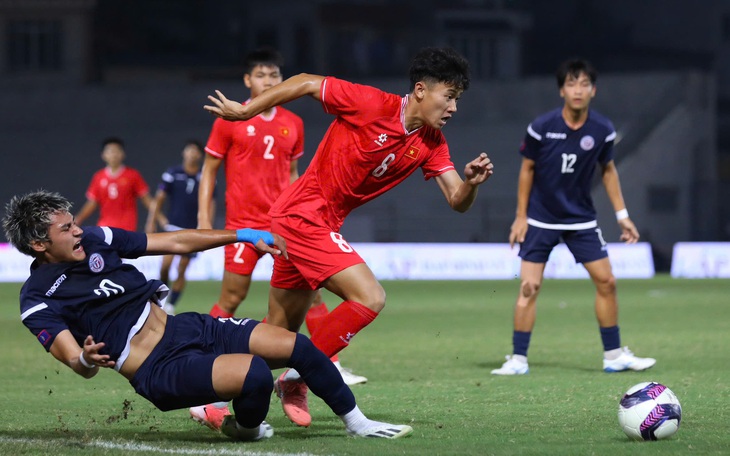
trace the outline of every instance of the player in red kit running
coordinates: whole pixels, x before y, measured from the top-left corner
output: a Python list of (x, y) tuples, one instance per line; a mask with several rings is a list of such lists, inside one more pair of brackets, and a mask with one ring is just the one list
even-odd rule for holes
[[(484, 152), (466, 165), (463, 180), (453, 166), (445, 138), (440, 131), (456, 112), (458, 99), (469, 84), (468, 61), (450, 48), (427, 48), (420, 51), (412, 61), (410, 71), (410, 94), (400, 96), (331, 77), (303, 74), (292, 77), (244, 105), (227, 99), (222, 93), (208, 97), (213, 105), (204, 108), (223, 119), (246, 120), (273, 107), (307, 95), (321, 102), (325, 111), (336, 116), (321, 142), (311, 163), (302, 176), (277, 199), (270, 212), (273, 217), (271, 227), (286, 239), (290, 257), (288, 261), (275, 261), (270, 292), (268, 322), (298, 331), (317, 288), (324, 287), (340, 297), (344, 301), (324, 318), (321, 327), (312, 337), (313, 343), (329, 357), (348, 345), (353, 336), (374, 320), (385, 304), (385, 292), (370, 269), (339, 232), (345, 217), (354, 209), (394, 187), (420, 167), (426, 180), (434, 178), (453, 210), (461, 212), (468, 210), (476, 198), (478, 187), (493, 174), (493, 166)], [(307, 388), (296, 372), (289, 370), (276, 381), (276, 388), (286, 414), (296, 425), (307, 426), (312, 422), (306, 399)]]
[[(201, 176), (198, 206), (198, 228), (208, 229), (212, 227), (209, 215), (218, 169), (224, 164), (226, 179), (226, 227), (248, 226), (267, 230), (271, 224), (270, 207), (279, 195), (299, 177), (297, 164), (304, 151), (304, 124), (299, 116), (280, 106), (271, 106), (244, 122), (234, 122), (218, 119), (214, 122), (205, 150), (206, 155)], [(220, 296), (209, 312), (211, 316), (225, 318), (232, 317), (248, 293), (254, 268), (264, 253), (247, 243), (239, 242), (224, 246), (225, 263)], [(243, 82), (251, 92), (247, 104), (282, 81), (282, 56), (271, 48), (263, 48), (251, 52), (245, 57)], [(194, 419), (212, 428), (218, 428), (229, 411), (226, 402), (190, 409)], [(323, 318), (328, 312), (326, 305), (318, 294), (316, 303), (307, 319), (310, 334), (314, 334)], [(347, 385), (351, 385), (368, 381), (365, 377), (355, 375), (341, 366), (335, 356), (334, 361)]]
[(106, 138), (102, 144), (102, 160), (108, 165), (94, 174), (86, 193), (87, 201), (75, 217), (78, 224), (82, 224), (98, 207), (100, 213), (97, 225), (120, 228), (132, 231), (137, 231), (137, 197), (141, 200), (148, 210), (153, 199), (149, 196), (149, 187), (137, 170), (124, 165), (125, 153), (123, 140), (116, 138)]

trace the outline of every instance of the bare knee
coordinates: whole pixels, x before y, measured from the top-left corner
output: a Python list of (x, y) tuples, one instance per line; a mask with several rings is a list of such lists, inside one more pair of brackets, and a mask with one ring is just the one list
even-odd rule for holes
[(615, 276), (611, 275), (604, 278), (599, 278), (593, 279), (598, 293), (604, 295), (614, 295), (616, 292), (616, 280)]
[(541, 287), (541, 283), (536, 281), (527, 280), (523, 280), (521, 284), (520, 291), (522, 297), (529, 299), (537, 296), (539, 292)]
[(386, 294), (384, 289), (379, 285), (370, 289), (364, 294), (362, 296), (357, 302), (374, 311), (375, 312), (380, 313), (383, 309), (385, 305), (386, 299)]

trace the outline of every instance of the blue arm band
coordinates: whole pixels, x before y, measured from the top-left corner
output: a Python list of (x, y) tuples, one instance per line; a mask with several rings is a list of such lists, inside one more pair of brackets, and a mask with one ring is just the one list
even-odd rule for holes
[(237, 241), (250, 243), (255, 245), (259, 239), (263, 240), (267, 245), (274, 245), (274, 237), (270, 232), (246, 228), (236, 230)]

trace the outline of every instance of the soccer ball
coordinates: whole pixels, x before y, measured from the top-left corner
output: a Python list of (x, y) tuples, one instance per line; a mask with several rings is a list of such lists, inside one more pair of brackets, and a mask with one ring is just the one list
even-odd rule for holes
[(654, 382), (644, 382), (633, 386), (626, 393), (620, 401), (618, 413), (618, 420), (621, 428), (628, 437), (635, 440), (655, 440), (664, 439), (673, 435), (677, 431), (680, 424), (682, 411), (680, 403), (674, 393), (664, 385)]

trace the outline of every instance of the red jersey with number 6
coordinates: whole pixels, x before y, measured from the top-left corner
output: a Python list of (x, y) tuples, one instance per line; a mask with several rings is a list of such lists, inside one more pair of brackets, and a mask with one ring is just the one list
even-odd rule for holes
[(270, 226), (269, 209), (278, 196), (290, 185), (290, 163), (303, 155), (304, 131), (302, 118), (281, 107), (275, 107), (272, 114), (267, 117), (260, 115), (246, 121), (229, 122), (218, 118), (214, 123), (205, 150), (214, 157), (224, 160), (226, 173), (226, 229), (235, 229), (245, 227), (268, 230)]
[(297, 215), (316, 223), (323, 223), (338, 232), (347, 215), (354, 209), (393, 188), (420, 167), (426, 180), (441, 174), (454, 168), (446, 141), (441, 131), (426, 125), (408, 133), (405, 128), (405, 111), (409, 97), (390, 94), (369, 86), (360, 85), (330, 77), (323, 79), (320, 94), (323, 107), (326, 112), (337, 116), (324, 136), (312, 161), (303, 175), (277, 199), (270, 212), (273, 217)]
[(143, 195), (149, 191), (148, 186), (139, 172), (135, 169), (124, 166), (115, 173), (111, 173), (108, 168), (101, 169), (94, 174), (86, 193), (87, 199), (94, 201), (99, 205), (99, 217), (97, 225), (119, 228), (131, 231), (137, 231), (137, 198)]

